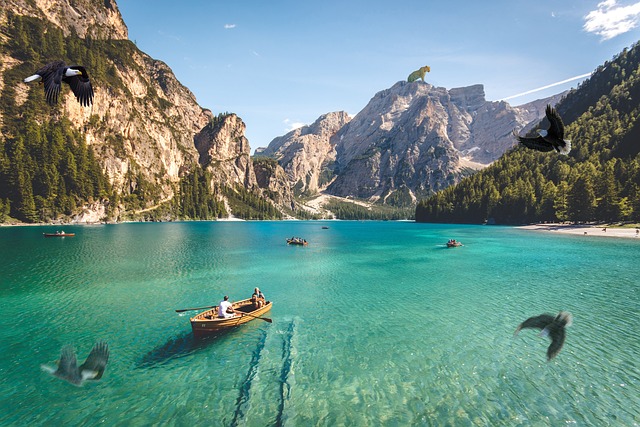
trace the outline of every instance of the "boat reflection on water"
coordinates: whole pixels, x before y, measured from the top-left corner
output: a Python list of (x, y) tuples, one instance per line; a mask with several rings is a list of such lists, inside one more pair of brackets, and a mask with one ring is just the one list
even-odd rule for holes
[(163, 344), (152, 349), (141, 358), (137, 365), (140, 368), (150, 368), (168, 363), (172, 360), (187, 356), (204, 349), (215, 342), (226, 336), (230, 335), (238, 331), (230, 330), (224, 330), (205, 336), (197, 337), (190, 331), (178, 336), (171, 337)]

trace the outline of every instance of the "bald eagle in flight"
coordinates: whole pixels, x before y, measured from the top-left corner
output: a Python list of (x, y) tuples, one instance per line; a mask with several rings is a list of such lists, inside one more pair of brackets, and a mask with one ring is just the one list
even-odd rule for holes
[(75, 351), (71, 346), (63, 346), (60, 359), (57, 363), (57, 368), (45, 365), (40, 366), (43, 370), (76, 386), (81, 386), (85, 380), (99, 380), (102, 376), (106, 367), (109, 357), (109, 351), (107, 343), (103, 341), (99, 341), (94, 346), (84, 363), (78, 367)]
[(564, 125), (562, 119), (555, 109), (551, 105), (547, 105), (545, 112), (550, 125), (548, 130), (538, 130), (538, 137), (522, 137), (517, 134), (515, 129), (513, 133), (520, 143), (527, 147), (538, 151), (545, 152), (555, 150), (561, 154), (568, 154), (571, 149), (571, 142), (564, 139)]
[(45, 96), (48, 104), (52, 106), (56, 104), (61, 88), (63, 82), (69, 85), (79, 103), (84, 107), (92, 105), (94, 92), (88, 75), (86, 70), (83, 66), (73, 65), (67, 67), (63, 61), (56, 61), (48, 64), (36, 71), (35, 74), (24, 79), (25, 84), (36, 81), (44, 83)]
[(514, 333), (514, 337), (517, 336), (521, 329), (526, 328), (536, 328), (542, 330), (540, 336), (546, 337), (547, 336), (552, 340), (547, 350), (547, 360), (549, 361), (557, 355), (563, 346), (565, 339), (565, 327), (569, 327), (572, 323), (572, 315), (568, 312), (561, 311), (555, 316), (548, 314), (544, 314), (527, 319), (518, 326)]

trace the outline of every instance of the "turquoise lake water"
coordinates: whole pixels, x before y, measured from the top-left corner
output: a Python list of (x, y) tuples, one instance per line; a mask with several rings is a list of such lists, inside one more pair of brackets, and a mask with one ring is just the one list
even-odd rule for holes
[[(640, 424), (640, 289), (640, 240), (559, 235), (501, 227), (418, 224), (410, 222), (350, 222), (285, 221), (279, 222), (211, 222), (64, 226), (76, 237), (43, 239), (42, 233), (56, 231), (55, 227), (0, 227), (0, 425), (70, 425), (146, 426), (150, 425), (291, 426), (447, 426), (558, 426), (563, 425), (632, 426)], [(197, 311), (177, 314), (176, 309), (214, 305), (227, 293), (233, 301), (249, 297), (257, 285), (275, 305), (267, 315), (274, 323), (256, 320), (213, 339), (194, 340), (188, 318)], [(82, 362), (98, 339), (107, 340), (112, 354), (102, 380), (77, 387), (42, 372), (40, 364), (54, 364), (64, 344), (74, 345)], [(513, 338), (515, 327), (529, 316), (568, 310), (575, 316), (561, 353), (546, 363), (547, 340), (530, 329)], [(288, 247), (284, 239), (298, 235), (310, 241), (307, 247)], [(444, 244), (450, 237), (464, 242), (464, 247), (447, 249)]]

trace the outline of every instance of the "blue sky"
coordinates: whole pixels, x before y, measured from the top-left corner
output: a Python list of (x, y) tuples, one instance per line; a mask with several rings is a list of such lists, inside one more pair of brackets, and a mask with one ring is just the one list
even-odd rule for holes
[(267, 146), (270, 141), (297, 126), (311, 123), (324, 113), (343, 110), (353, 115), (359, 112), (376, 93), (406, 79), (409, 73), (424, 65), (432, 67), (425, 80), (433, 85), (448, 88), (484, 84), (487, 100), (507, 99), (514, 106), (574, 87), (598, 66), (640, 39), (640, 2), (636, 0), (506, 0), (490, 1), (432, 0), (374, 1), (324, 0), (320, 2), (295, 1), (141, 0), (118, 0), (118, 5), (129, 30), (129, 37), (145, 53), (168, 64), (181, 82), (195, 94), (199, 104), (215, 113), (234, 112), (247, 124), (246, 134), (252, 149)]

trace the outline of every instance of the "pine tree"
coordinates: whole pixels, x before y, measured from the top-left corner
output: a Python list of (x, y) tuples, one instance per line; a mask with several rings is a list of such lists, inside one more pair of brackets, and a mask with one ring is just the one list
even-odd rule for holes
[(593, 219), (595, 203), (595, 193), (590, 179), (585, 177), (580, 177), (570, 188), (568, 196), (568, 218), (572, 221), (577, 222), (586, 221), (590, 221)]

